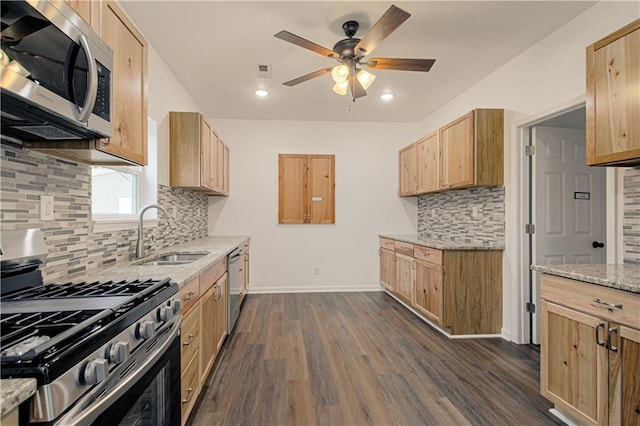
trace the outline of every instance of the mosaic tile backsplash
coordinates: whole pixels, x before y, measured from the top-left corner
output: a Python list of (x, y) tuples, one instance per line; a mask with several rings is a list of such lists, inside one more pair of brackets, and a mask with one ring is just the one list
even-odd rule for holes
[(640, 264), (640, 167), (625, 170), (624, 181), (624, 209), (623, 232), (624, 256), (624, 262)]
[[(91, 179), (90, 166), (79, 164), (40, 153), (2, 144), (0, 170), (1, 181), (0, 196), (0, 221), (2, 230), (32, 228), (39, 228), (43, 231), (49, 252), (45, 265), (42, 269), (45, 280), (64, 281), (68, 275), (79, 273), (130, 260), (134, 256), (137, 237), (137, 230), (96, 233), (92, 233), (91, 208)], [(183, 190), (158, 185), (158, 203), (171, 214), (175, 211), (176, 230), (171, 231), (160, 213), (157, 228), (145, 230), (145, 241), (153, 243), (153, 251), (206, 236), (208, 232), (208, 202), (206, 196)], [(45, 222), (40, 221), (40, 195), (54, 196), (54, 220)]]
[[(504, 186), (499, 186), (458, 190), (420, 196), (418, 200), (418, 235), (423, 238), (437, 239), (444, 241), (461, 242), (483, 244), (504, 244), (505, 209), (504, 205)], [(473, 207), (477, 207), (477, 216), (473, 217)]]

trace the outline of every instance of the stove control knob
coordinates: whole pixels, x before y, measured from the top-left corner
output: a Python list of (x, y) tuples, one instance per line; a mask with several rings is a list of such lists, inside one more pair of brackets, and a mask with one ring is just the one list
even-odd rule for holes
[(109, 346), (108, 357), (110, 362), (116, 364), (122, 363), (128, 359), (130, 353), (129, 342), (118, 341), (113, 344)]
[(171, 305), (174, 314), (177, 314), (181, 312), (182, 305), (182, 301), (179, 299), (174, 299), (171, 301)]
[(172, 317), (173, 319), (173, 311), (172, 307), (168, 306), (164, 306), (160, 308), (158, 308), (157, 313), (158, 322), (164, 322), (169, 321)]
[(107, 376), (109, 371), (108, 368), (108, 360), (99, 358), (89, 361), (84, 368), (82, 377), (85, 384), (92, 385), (102, 382)]
[(138, 324), (136, 331), (136, 337), (140, 339), (147, 339), (153, 336), (155, 332), (155, 327), (153, 321), (145, 320)]

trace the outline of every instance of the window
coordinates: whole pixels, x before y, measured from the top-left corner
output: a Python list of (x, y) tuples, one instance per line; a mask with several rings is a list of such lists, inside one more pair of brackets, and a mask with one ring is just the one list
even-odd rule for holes
[(279, 154), (279, 205), (278, 224), (300, 224), (304, 223), (323, 224), (335, 223), (335, 155), (313, 155)]
[(122, 167), (92, 167), (92, 213), (95, 218), (101, 216), (103, 217), (108, 216), (135, 215), (138, 210), (138, 196), (140, 192), (140, 177), (141, 171), (139, 166), (124, 166)]

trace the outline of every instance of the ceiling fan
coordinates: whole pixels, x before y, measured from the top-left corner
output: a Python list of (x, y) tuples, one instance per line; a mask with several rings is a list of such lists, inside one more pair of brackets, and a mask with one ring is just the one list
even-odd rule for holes
[(346, 95), (349, 87), (354, 100), (366, 95), (366, 91), (376, 77), (358, 66), (366, 66), (371, 69), (394, 70), (417, 71), (428, 72), (435, 63), (435, 59), (370, 58), (365, 60), (365, 56), (370, 55), (377, 45), (385, 39), (412, 15), (393, 4), (370, 29), (362, 38), (354, 37), (360, 25), (357, 21), (346, 21), (342, 27), (347, 38), (337, 42), (331, 50), (284, 30), (277, 33), (275, 37), (307, 49), (324, 56), (337, 60), (341, 65), (324, 68), (283, 83), (290, 87), (330, 73), (335, 83), (333, 89), (337, 94)]

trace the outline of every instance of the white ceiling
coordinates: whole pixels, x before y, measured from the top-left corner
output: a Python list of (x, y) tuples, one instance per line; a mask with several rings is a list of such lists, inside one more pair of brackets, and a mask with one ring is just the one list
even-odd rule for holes
[[(348, 121), (418, 122), (533, 44), (595, 3), (584, 1), (430, 1), (398, 2), (394, 4), (413, 15), (374, 50), (372, 56), (406, 58), (433, 58), (437, 61), (429, 73), (380, 70), (372, 71), (377, 77), (367, 95), (353, 103), (349, 96), (335, 95), (331, 89), (333, 83), (329, 74), (292, 87), (282, 86), (283, 82), (337, 63), (330, 59), (273, 37), (275, 33), (284, 29), (330, 49), (344, 36), (341, 26), (346, 20), (357, 20), (361, 25), (356, 37), (362, 37), (392, 3), (388, 2), (268, 1), (126, 1), (121, 4), (206, 115), (212, 118)], [(258, 79), (257, 64), (269, 64), (272, 70), (272, 79)], [(390, 102), (382, 102), (377, 96), (386, 91), (395, 92), (396, 98)], [(266, 88), (271, 94), (266, 98), (258, 98), (253, 94), (256, 88)]]

